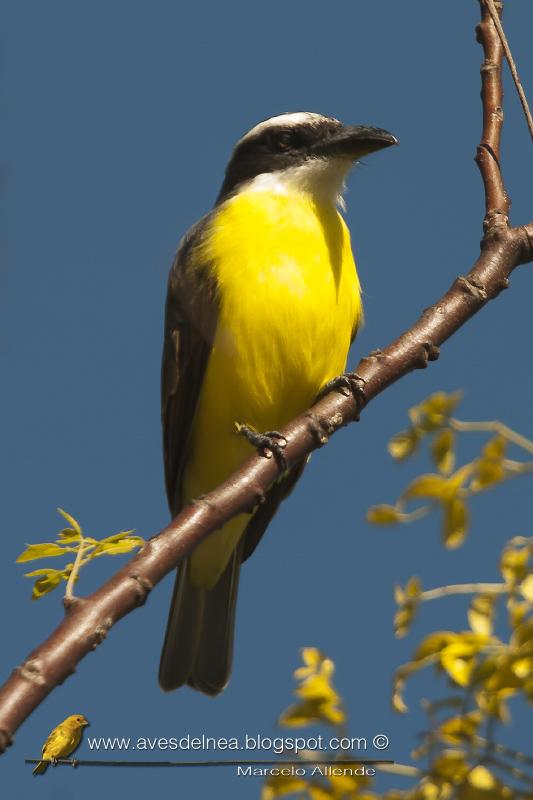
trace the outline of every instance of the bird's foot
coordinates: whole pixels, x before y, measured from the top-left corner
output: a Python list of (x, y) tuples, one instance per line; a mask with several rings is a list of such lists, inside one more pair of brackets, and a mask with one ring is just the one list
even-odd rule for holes
[(52, 766), (56, 767), (58, 763), (58, 759), (55, 757), (51, 757), (50, 761), (52, 765)]
[(366, 381), (356, 373), (345, 373), (335, 377), (326, 383), (319, 392), (315, 402), (319, 401), (330, 392), (336, 390), (345, 396), (353, 395), (359, 410), (366, 404), (365, 387)]
[(246, 424), (236, 423), (236, 428), (237, 432), (245, 437), (247, 441), (259, 451), (262, 456), (269, 458), (274, 457), (280, 469), (284, 472), (287, 468), (287, 463), (283, 451), (287, 444), (287, 440), (285, 436), (277, 431), (269, 431), (262, 433), (258, 432), (252, 427)]
[(75, 758), (71, 760), (71, 766), (75, 768), (79, 766), (79, 760)]

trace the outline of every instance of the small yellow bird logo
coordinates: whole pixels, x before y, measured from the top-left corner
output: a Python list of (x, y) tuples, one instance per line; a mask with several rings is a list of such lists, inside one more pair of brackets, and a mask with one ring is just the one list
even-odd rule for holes
[(33, 770), (33, 774), (43, 774), (46, 770), (50, 762), (54, 764), (58, 759), (67, 757), (79, 746), (83, 733), (83, 728), (90, 724), (82, 714), (76, 714), (68, 717), (55, 728), (51, 731), (42, 748), (42, 756), (44, 760), (39, 762)]

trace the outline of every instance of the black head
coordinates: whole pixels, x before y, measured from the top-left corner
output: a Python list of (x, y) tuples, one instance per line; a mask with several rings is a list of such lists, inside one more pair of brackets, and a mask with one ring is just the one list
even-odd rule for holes
[(226, 170), (225, 178), (217, 202), (221, 201), (234, 192), (244, 183), (261, 174), (282, 171), (313, 160), (341, 159), (352, 163), (362, 156), (397, 143), (396, 138), (382, 129), (365, 126), (345, 126), (336, 119), (309, 112), (286, 113), (266, 120), (258, 124), (237, 142)]

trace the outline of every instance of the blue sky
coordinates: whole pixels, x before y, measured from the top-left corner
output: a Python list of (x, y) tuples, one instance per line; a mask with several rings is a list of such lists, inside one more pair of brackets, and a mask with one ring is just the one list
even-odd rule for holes
[[(96, 537), (130, 527), (149, 538), (167, 522), (160, 449), (159, 372), (166, 277), (180, 236), (213, 204), (233, 142), (258, 120), (288, 110), (314, 110), (351, 122), (381, 126), (398, 135), (401, 146), (367, 159), (350, 178), (347, 214), (364, 291), (367, 322), (353, 349), (353, 360), (390, 341), (476, 259), (484, 199), (473, 157), (480, 130), (479, 79), (480, 48), (473, 41), (478, 2), (446, 5), (433, 0), (408, 4), (387, 0), (293, 0), (289, 3), (139, 1), (5, 0), (2, 41), (4, 141), (2, 159), (1, 303), (3, 540), (0, 587), (4, 616), (1, 669), (3, 679), (50, 630), (62, 616), (59, 593), (32, 605), (29, 582), (14, 561), (26, 542), (50, 540), (61, 525), (54, 508), (64, 506)], [(532, 375), (528, 348), (533, 280), (530, 266), (514, 274), (511, 288), (446, 345), (437, 364), (402, 381), (370, 405), (360, 424), (343, 431), (312, 460), (298, 489), (278, 515), (255, 557), (243, 568), (233, 677), (227, 690), (216, 701), (185, 690), (166, 696), (157, 687), (156, 674), (172, 579), (155, 589), (146, 606), (116, 626), (106, 643), (42, 704), (17, 734), (16, 744), (1, 760), (12, 800), (26, 798), (35, 785), (23, 758), (37, 755), (49, 728), (78, 709), (92, 721), (91, 734), (105, 736), (274, 735), (276, 716), (288, 705), (300, 646), (319, 646), (338, 663), (337, 685), (347, 700), (353, 736), (388, 735), (390, 757), (404, 761), (424, 724), (413, 685), (409, 717), (394, 715), (389, 704), (391, 675), (427, 630), (464, 624), (463, 605), (455, 602), (428, 607), (406, 641), (394, 640), (392, 587), (416, 572), (428, 587), (470, 579), (496, 580), (497, 556), (507, 536), (531, 533), (527, 483), (512, 483), (473, 506), (473, 532), (461, 551), (442, 552), (434, 518), (400, 530), (371, 529), (363, 519), (369, 504), (394, 499), (407, 480), (427, 465), (393, 466), (385, 451), (387, 439), (405, 424), (405, 410), (435, 389), (464, 389), (463, 418), (498, 418), (531, 436)], [(226, 771), (79, 770), (55, 769), (39, 784), (42, 798), (88, 798), (122, 788), (134, 800), (153, 790), (247, 798), (259, 796), (260, 785)], [(516, 224), (531, 219), (531, 143), (508, 78), (503, 161)], [(520, 0), (507, 4), (506, 27), (525, 85), (533, 94), (532, 3)], [(113, 558), (83, 574), (78, 590), (89, 593), (121, 563)], [(509, 743), (526, 748), (526, 717), (504, 733)]]

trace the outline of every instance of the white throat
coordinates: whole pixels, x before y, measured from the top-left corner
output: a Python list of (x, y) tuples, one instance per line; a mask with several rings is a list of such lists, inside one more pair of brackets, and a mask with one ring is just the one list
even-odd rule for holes
[(345, 211), (345, 205), (343, 194), (345, 190), (345, 180), (354, 163), (350, 159), (335, 158), (321, 159), (317, 158), (308, 160), (300, 165), (269, 173), (260, 174), (243, 185), (239, 191), (266, 191), (281, 194), (297, 193), (310, 195), (319, 202), (328, 204), (337, 205)]

